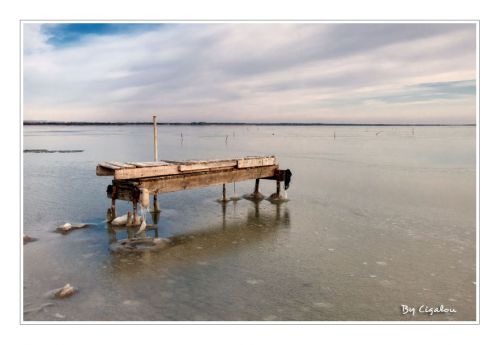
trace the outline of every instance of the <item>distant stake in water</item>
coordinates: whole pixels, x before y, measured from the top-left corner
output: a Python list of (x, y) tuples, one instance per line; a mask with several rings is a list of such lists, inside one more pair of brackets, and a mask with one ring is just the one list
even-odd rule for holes
[(233, 183), (233, 196), (229, 199), (234, 202), (235, 202), (241, 199), (240, 197), (236, 195), (236, 185), (234, 181)]

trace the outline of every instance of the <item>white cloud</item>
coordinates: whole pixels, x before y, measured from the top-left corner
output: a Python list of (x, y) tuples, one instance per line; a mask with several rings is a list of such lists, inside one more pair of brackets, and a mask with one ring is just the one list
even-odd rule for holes
[(50, 36), (42, 32), (42, 24), (27, 23), (23, 23), (23, 50), (25, 54), (31, 54), (38, 53), (50, 50), (51, 46), (46, 42), (49, 40)]
[[(28, 120), (85, 120), (106, 121), (145, 120), (153, 113), (158, 114), (162, 121), (267, 121), (378, 122), (382, 120), (392, 122), (475, 122), (474, 96), (464, 95), (459, 100), (435, 99), (410, 101), (388, 104), (383, 98), (408, 90), (418, 92), (412, 85), (425, 83), (475, 79), (475, 31), (473, 25), (435, 25), (377, 26), (321, 24), (183, 24), (142, 33), (90, 37), (72, 46), (52, 47), (46, 43), (48, 38), (37, 24), (25, 24), (24, 91), (24, 118)], [(416, 104), (421, 104), (425, 111), (419, 118)]]

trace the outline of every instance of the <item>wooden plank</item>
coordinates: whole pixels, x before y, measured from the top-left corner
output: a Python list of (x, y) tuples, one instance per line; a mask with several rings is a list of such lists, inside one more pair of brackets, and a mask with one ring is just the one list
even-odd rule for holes
[(183, 164), (184, 164), (186, 163), (182, 161), (166, 160), (162, 160), (159, 162), (164, 162), (166, 163), (178, 165)]
[(246, 157), (242, 159), (239, 159), (237, 164), (238, 168), (245, 168), (259, 166), (266, 166), (273, 165), (277, 164), (276, 159), (274, 156), (268, 156), (266, 157)]
[(135, 165), (133, 165), (125, 163), (113, 161), (108, 161), (110, 162), (105, 162), (107, 163), (116, 166), (120, 168), (135, 168)]
[(163, 193), (189, 189), (200, 188), (212, 185), (236, 182), (245, 180), (270, 177), (274, 176), (274, 171), (279, 168), (276, 164), (271, 166), (258, 167), (243, 169), (229, 169), (196, 173), (166, 176), (162, 178), (138, 181), (138, 186)]
[(127, 162), (127, 164), (130, 164), (140, 168), (144, 167), (163, 166), (167, 165), (171, 165), (171, 164), (164, 162), (156, 162), (152, 161), (154, 162)]
[(237, 166), (237, 160), (216, 160), (212, 161), (194, 161), (186, 162), (183, 164), (179, 165), (179, 170), (182, 172), (186, 172), (206, 170), (214, 169), (219, 168), (229, 168)]
[(128, 179), (134, 179), (169, 175), (196, 172), (226, 169), (231, 168), (245, 169), (252, 167), (267, 166), (278, 165), (275, 156), (257, 156), (238, 159), (208, 160), (176, 161), (144, 162), (120, 162), (112, 161), (100, 163), (96, 169), (97, 176), (107, 176), (114, 175), (115, 179), (119, 180)]
[(115, 170), (113, 169), (109, 169), (104, 167), (100, 165), (97, 165), (96, 168), (96, 175), (99, 176), (113, 176)]
[(120, 167), (112, 164), (108, 162), (101, 162), (103, 163), (99, 163), (99, 165), (107, 169), (115, 170), (120, 169)]
[(166, 175), (177, 174), (179, 173), (177, 165), (165, 165), (161, 166), (155, 166), (139, 168), (131, 169), (122, 169), (114, 171), (114, 178), (118, 180), (127, 179), (133, 179), (149, 177), (161, 176)]

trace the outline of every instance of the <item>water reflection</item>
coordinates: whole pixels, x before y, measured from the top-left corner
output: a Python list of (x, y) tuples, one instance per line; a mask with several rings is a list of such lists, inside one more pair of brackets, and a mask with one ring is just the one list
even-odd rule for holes
[[(193, 261), (199, 261), (208, 255), (212, 257), (223, 257), (225, 252), (234, 250), (236, 244), (241, 244), (243, 247), (257, 245), (262, 242), (274, 238), (279, 230), (287, 229), (291, 227), (290, 211), (285, 204), (273, 204), (269, 207), (263, 208), (260, 202), (252, 202), (245, 218), (231, 219), (227, 214), (228, 203), (221, 203), (222, 216), (220, 223), (198, 228), (190, 229), (184, 234), (175, 235), (168, 238), (171, 242), (171, 246), (160, 252), (154, 253), (143, 252), (122, 254), (110, 252), (112, 273), (132, 274), (155, 262)], [(137, 227), (121, 227), (108, 226), (109, 243), (111, 244), (121, 239), (128, 239), (139, 238), (136, 234)], [(140, 235), (150, 237), (159, 237), (158, 226), (147, 230)], [(154, 261), (150, 259), (156, 257)]]

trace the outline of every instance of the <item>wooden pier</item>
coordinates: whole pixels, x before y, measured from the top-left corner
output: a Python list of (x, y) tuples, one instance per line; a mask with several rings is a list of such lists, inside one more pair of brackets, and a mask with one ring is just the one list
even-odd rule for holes
[(155, 194), (155, 211), (159, 212), (156, 197), (159, 193), (166, 193), (223, 184), (223, 193), (221, 201), (227, 201), (225, 184), (249, 180), (255, 180), (255, 187), (253, 195), (256, 199), (260, 199), (259, 186), (259, 180), (264, 179), (276, 181), (276, 197), (280, 198), (281, 182), (285, 184), (285, 190), (289, 186), (291, 175), (290, 170), (280, 170), (276, 156), (253, 156), (235, 159), (184, 161), (175, 161), (163, 160), (151, 162), (121, 162), (111, 161), (99, 163), (96, 168), (96, 175), (101, 176), (113, 176), (112, 184), (107, 187), (107, 196), (113, 201), (110, 211), (112, 218), (116, 218), (115, 200), (124, 200), (133, 202), (133, 221), (137, 220), (137, 206), (138, 202), (149, 204), (149, 194)]

